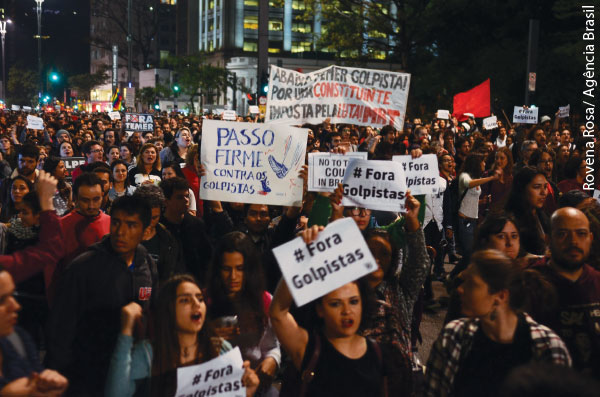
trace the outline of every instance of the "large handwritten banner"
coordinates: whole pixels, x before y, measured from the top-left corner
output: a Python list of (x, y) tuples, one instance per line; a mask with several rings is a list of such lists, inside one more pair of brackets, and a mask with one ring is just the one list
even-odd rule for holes
[(265, 122), (277, 123), (300, 124), (307, 123), (318, 124), (329, 118), (332, 123), (345, 123), (378, 127), (390, 124), (402, 131), (405, 115), (411, 74), (367, 69), (332, 66), (310, 73), (305, 74), (271, 65)]
[(345, 154), (323, 153), (308, 153), (308, 191), (333, 192), (338, 185), (343, 181), (345, 171), (349, 161), (353, 158), (357, 158), (367, 160), (368, 152), (349, 152)]
[(299, 237), (272, 250), (278, 262), (284, 278), (297, 305), (301, 306), (367, 274), (377, 270), (377, 265), (358, 227), (352, 218), (344, 218), (331, 223), (320, 233), (315, 241), (307, 244)]
[(257, 123), (244, 123), (210, 120), (204, 120), (202, 130), (201, 161), (206, 170), (206, 175), (201, 179), (200, 195), (202, 199), (233, 202), (295, 206), (301, 206), (304, 181), (298, 177), (300, 169), (304, 163), (308, 130), (286, 126)]
[(377, 160), (363, 160), (353, 159), (349, 164), (345, 172), (343, 184), (343, 195), (342, 206), (354, 206), (376, 210), (399, 212), (404, 211), (404, 207), (406, 194), (406, 178), (401, 164), (395, 161)]
[(437, 194), (438, 189), (439, 173), (437, 157), (435, 154), (428, 154), (414, 159), (409, 155), (397, 155), (392, 157), (393, 161), (399, 162), (402, 166), (405, 174), (407, 189), (410, 189), (412, 195), (430, 194)]
[(175, 397), (206, 397), (210, 396), (221, 397), (246, 397), (246, 388), (242, 384), (241, 379), (244, 373), (242, 356), (238, 346), (236, 348), (226, 353), (203, 364), (177, 368), (177, 389)]

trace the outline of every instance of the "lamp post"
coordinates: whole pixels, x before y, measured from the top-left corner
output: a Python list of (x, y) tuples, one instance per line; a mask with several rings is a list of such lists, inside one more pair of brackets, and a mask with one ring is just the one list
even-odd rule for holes
[(3, 19), (0, 23), (1, 47), (2, 45), (2, 91), (1, 93), (3, 102), (4, 101), (6, 101), (6, 85), (5, 62), (5, 43), (6, 27), (7, 21)]
[(37, 36), (38, 42), (38, 69), (39, 85), (39, 89), (38, 98), (42, 99), (41, 98), (42, 91), (43, 85), (42, 78), (43, 80), (42, 73), (42, 63), (41, 40), (42, 40), (41, 33), (41, 24), (42, 8), (42, 4), (45, 0), (35, 0), (37, 5), (37, 22), (38, 32)]

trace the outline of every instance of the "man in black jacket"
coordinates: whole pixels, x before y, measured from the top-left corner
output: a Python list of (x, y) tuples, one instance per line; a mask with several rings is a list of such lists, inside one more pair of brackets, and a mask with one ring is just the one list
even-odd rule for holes
[(114, 201), (111, 213), (110, 234), (73, 260), (64, 273), (51, 311), (48, 329), (48, 366), (61, 372), (70, 380), (69, 396), (103, 396), (104, 384), (112, 352), (119, 332), (121, 308), (132, 301), (139, 303), (144, 309), (148, 308), (153, 290), (157, 287), (157, 273), (155, 263), (141, 244), (144, 232), (150, 224), (151, 212), (149, 204), (139, 197), (125, 196)]

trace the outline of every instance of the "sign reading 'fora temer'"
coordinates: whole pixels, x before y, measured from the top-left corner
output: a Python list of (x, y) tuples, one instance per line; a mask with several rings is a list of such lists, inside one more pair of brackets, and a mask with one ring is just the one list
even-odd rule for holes
[(125, 113), (124, 131), (138, 131), (142, 132), (147, 131), (154, 131), (154, 125), (153, 116), (149, 114)]

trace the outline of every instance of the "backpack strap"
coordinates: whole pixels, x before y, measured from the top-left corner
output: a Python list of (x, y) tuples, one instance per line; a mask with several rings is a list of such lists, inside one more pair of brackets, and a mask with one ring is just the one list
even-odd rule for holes
[(300, 390), (298, 396), (303, 397), (306, 395), (308, 384), (311, 382), (315, 375), (314, 371), (319, 358), (320, 353), (321, 349), (321, 340), (318, 332), (314, 332), (313, 335), (315, 341), (314, 346), (311, 357), (306, 367), (301, 374), (301, 385)]

